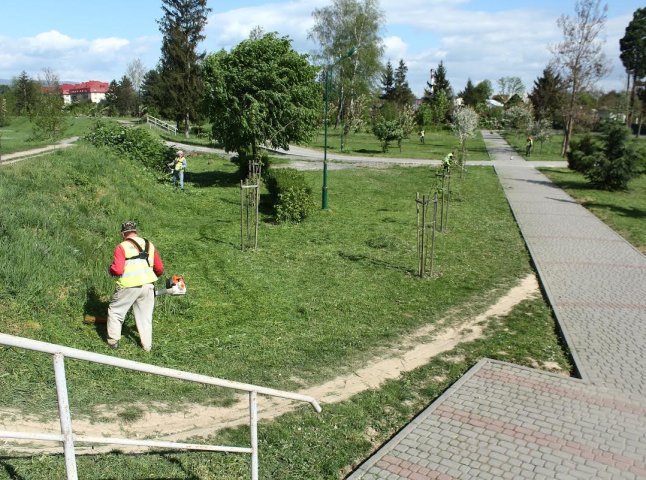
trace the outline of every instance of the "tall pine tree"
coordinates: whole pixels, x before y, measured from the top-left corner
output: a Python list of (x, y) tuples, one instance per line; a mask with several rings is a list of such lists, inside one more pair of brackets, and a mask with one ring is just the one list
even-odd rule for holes
[(441, 60), (436, 70), (433, 71), (433, 75), (431, 81), (427, 82), (424, 92), (423, 102), (432, 105), (435, 97), (440, 91), (444, 91), (446, 97), (450, 100), (453, 96), (453, 92), (449, 81), (446, 76), (446, 68)]
[(162, 9), (165, 15), (158, 22), (163, 37), (161, 50), (160, 71), (173, 113), (178, 126), (183, 122), (185, 134), (188, 138), (190, 119), (195, 117), (202, 94), (202, 80), (200, 70), (200, 63), (206, 54), (197, 52), (198, 45), (205, 37), (202, 32), (207, 20), (207, 16), (211, 9), (207, 7), (207, 0), (162, 0)]
[(410, 88), (406, 79), (408, 68), (402, 59), (400, 59), (399, 64), (394, 74), (394, 102), (399, 106), (413, 105), (415, 98), (415, 96)]
[(380, 98), (384, 100), (393, 100), (395, 87), (394, 74), (392, 63), (388, 60), (384, 71), (381, 76), (381, 81), (382, 85), (381, 88), (383, 92)]
[(543, 70), (543, 75), (535, 80), (533, 89), (529, 96), (533, 106), (536, 119), (541, 120), (546, 119), (554, 124), (561, 118), (561, 107), (565, 99), (565, 84), (561, 76), (549, 66)]

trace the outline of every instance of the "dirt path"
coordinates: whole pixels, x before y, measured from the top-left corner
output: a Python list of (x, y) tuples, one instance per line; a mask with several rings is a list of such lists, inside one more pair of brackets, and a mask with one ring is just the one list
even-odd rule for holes
[[(405, 338), (395, 347), (391, 348), (355, 372), (340, 376), (322, 384), (310, 387), (299, 392), (316, 398), (322, 406), (324, 415), (326, 405), (346, 400), (356, 394), (369, 389), (377, 388), (387, 380), (397, 378), (400, 374), (427, 364), (432, 358), (455, 347), (459, 344), (481, 338), (489, 320), (509, 314), (513, 308), (521, 302), (539, 295), (538, 283), (534, 274), (530, 274), (481, 314), (461, 321), (442, 321), (438, 324), (453, 323), (445, 328), (435, 325), (424, 326)], [(91, 424), (87, 419), (73, 419), (75, 433), (80, 436), (100, 436), (142, 438), (154, 436), (159, 440), (182, 441), (192, 437), (205, 437), (225, 428), (240, 426), (248, 423), (248, 398), (242, 394), (233, 406), (225, 408), (196, 405), (186, 405), (174, 413), (160, 413), (150, 410), (140, 419), (131, 423), (124, 423), (115, 416), (110, 423)], [(4, 430), (59, 433), (58, 420), (43, 424), (32, 418), (22, 418), (18, 411), (0, 411), (0, 429)], [(287, 400), (259, 397), (259, 421), (266, 422), (294, 409), (297, 404)], [(46, 451), (59, 452), (61, 448), (30, 443), (19, 446), (8, 444), (1, 446), (17, 453), (43, 452), (44, 446)], [(115, 447), (101, 446), (92, 449), (78, 448), (79, 453), (98, 453), (110, 451)], [(119, 448), (123, 451), (133, 452), (143, 450), (138, 448)]]

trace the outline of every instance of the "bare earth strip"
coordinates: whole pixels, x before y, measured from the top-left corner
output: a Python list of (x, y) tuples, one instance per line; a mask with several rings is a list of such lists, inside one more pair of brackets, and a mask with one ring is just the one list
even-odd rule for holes
[[(413, 370), (428, 363), (433, 357), (453, 349), (459, 344), (481, 338), (488, 321), (509, 314), (513, 308), (521, 302), (539, 296), (539, 285), (533, 273), (523, 279), (483, 313), (444, 329), (435, 325), (424, 326), (407, 337), (398, 345), (390, 349), (355, 372), (337, 377), (325, 383), (305, 389), (298, 392), (316, 398), (325, 409), (325, 405), (343, 401), (365, 390), (377, 388), (387, 380), (397, 378), (401, 373)], [(182, 406), (180, 410), (172, 413), (161, 413), (149, 411), (136, 421), (125, 424), (115, 417), (111, 423), (94, 424), (85, 419), (73, 419), (74, 433), (79, 436), (95, 436), (141, 438), (154, 437), (158, 440), (181, 441), (195, 437), (206, 437), (222, 429), (249, 424), (248, 397), (242, 394), (231, 407), (211, 407), (193, 404)], [(42, 423), (30, 418), (24, 418), (15, 410), (0, 410), (0, 430), (60, 433), (58, 420), (47, 423)], [(259, 397), (259, 408), (258, 417), (261, 422), (273, 419), (294, 409), (298, 404), (288, 400)], [(0, 448), (17, 453), (52, 452), (63, 451), (60, 447), (48, 448), (52, 445), (37, 445), (32, 442), (18, 446), (14, 443), (0, 444)], [(113, 446), (77, 449), (78, 453), (101, 453), (113, 450)], [(135, 452), (145, 449), (121, 447), (120, 451)], [(100, 408), (101, 412), (110, 412), (110, 408)]]

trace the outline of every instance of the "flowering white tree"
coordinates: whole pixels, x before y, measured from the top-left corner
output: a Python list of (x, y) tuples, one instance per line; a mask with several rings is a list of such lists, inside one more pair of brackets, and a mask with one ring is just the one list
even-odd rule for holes
[(548, 141), (552, 134), (552, 129), (551, 122), (547, 119), (540, 119), (540, 120), (531, 122), (529, 131), (533, 138), (540, 143), (542, 152), (544, 142)]
[(458, 108), (454, 113), (451, 127), (454, 134), (460, 140), (460, 164), (463, 170), (465, 161), (466, 151), (466, 141), (475, 135), (475, 132), (478, 125), (479, 116), (473, 108), (467, 106)]
[(532, 113), (528, 107), (523, 105), (517, 105), (511, 107), (504, 112), (504, 121), (507, 128), (510, 129), (515, 130), (518, 135), (520, 132), (527, 133), (532, 121)]

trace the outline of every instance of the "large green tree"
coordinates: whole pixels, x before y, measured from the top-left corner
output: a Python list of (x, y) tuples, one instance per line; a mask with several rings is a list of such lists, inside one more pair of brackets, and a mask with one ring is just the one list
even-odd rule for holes
[(213, 137), (221, 143), (227, 151), (243, 152), (249, 150), (256, 159), (259, 155), (258, 146), (267, 144), (275, 148), (288, 149), (290, 143), (308, 140), (316, 129), (320, 117), (322, 92), (316, 80), (318, 68), (309, 64), (307, 56), (294, 52), (289, 37), (279, 37), (275, 32), (262, 35), (256, 34), (239, 44), (229, 53), (222, 51), (210, 55), (204, 60), (205, 95), (205, 106), (212, 124)]
[(191, 118), (196, 116), (202, 93), (202, 82), (200, 64), (206, 54), (197, 52), (198, 45), (205, 37), (202, 32), (207, 20), (207, 16), (211, 9), (207, 7), (207, 0), (162, 0), (163, 18), (157, 22), (163, 37), (161, 50), (160, 71), (164, 84), (169, 103), (179, 128), (183, 122), (185, 135), (188, 137)]
[(35, 138), (43, 138), (56, 139), (63, 133), (66, 127), (66, 116), (63, 109), (64, 105), (63, 99), (60, 90), (60, 84), (58, 76), (51, 69), (43, 69), (44, 76), (39, 83), (42, 84), (42, 89), (32, 110), (30, 116), (33, 126), (33, 133)]
[(633, 18), (626, 28), (624, 37), (620, 41), (621, 60), (632, 81), (630, 97), (630, 104), (627, 117), (627, 124), (632, 125), (632, 116), (635, 109), (636, 88), (638, 81), (642, 80), (646, 75), (646, 7), (635, 10)]
[(607, 16), (607, 5), (601, 6), (601, 0), (577, 0), (575, 4), (575, 13), (573, 17), (563, 15), (558, 19), (557, 24), (562, 30), (563, 40), (550, 48), (554, 56), (553, 65), (556, 71), (561, 73), (568, 87), (568, 97), (564, 109), (565, 121), (564, 138), (560, 155), (564, 156), (568, 150), (573, 129), (577, 119), (578, 107), (577, 103), (579, 94), (589, 88), (608, 71), (603, 50), (602, 36)]
[(30, 115), (36, 105), (40, 92), (40, 84), (35, 80), (31, 79), (25, 71), (22, 71), (12, 82), (12, 89), (15, 100), (14, 106), (16, 115)]
[[(308, 36), (320, 45), (314, 57), (315, 61), (326, 69), (335, 64), (334, 72), (328, 72), (333, 77), (333, 103), (336, 107), (336, 125), (343, 122), (345, 134), (354, 122), (353, 116), (364, 114), (354, 105), (359, 97), (373, 93), (376, 82), (383, 68), (380, 60), (383, 52), (383, 43), (380, 32), (384, 23), (384, 15), (380, 8), (378, 0), (333, 0), (331, 5), (313, 10), (314, 25)], [(354, 56), (337, 64), (338, 60), (353, 49), (357, 49)]]
[(172, 114), (165, 89), (159, 66), (157, 68), (149, 70), (144, 76), (141, 91), (141, 100), (144, 112), (149, 113), (154, 116), (160, 116), (164, 118), (171, 118)]
[(548, 119), (553, 124), (560, 121), (562, 106), (565, 100), (565, 85), (560, 75), (553, 70), (549, 65), (543, 71), (543, 75), (535, 80), (533, 89), (529, 96), (532, 103), (535, 117), (538, 120)]
[(514, 95), (522, 96), (525, 92), (525, 87), (520, 77), (516, 76), (505, 76), (507, 77), (502, 77), (497, 80), (499, 91), (498, 93), (504, 97), (510, 98)]
[(470, 78), (469, 78), (463, 91), (458, 94), (462, 99), (465, 106), (470, 106), (475, 108), (484, 104), (485, 104), (486, 100), (490, 98), (493, 92), (493, 88), (489, 80), (484, 80), (475, 85), (473, 83)]

